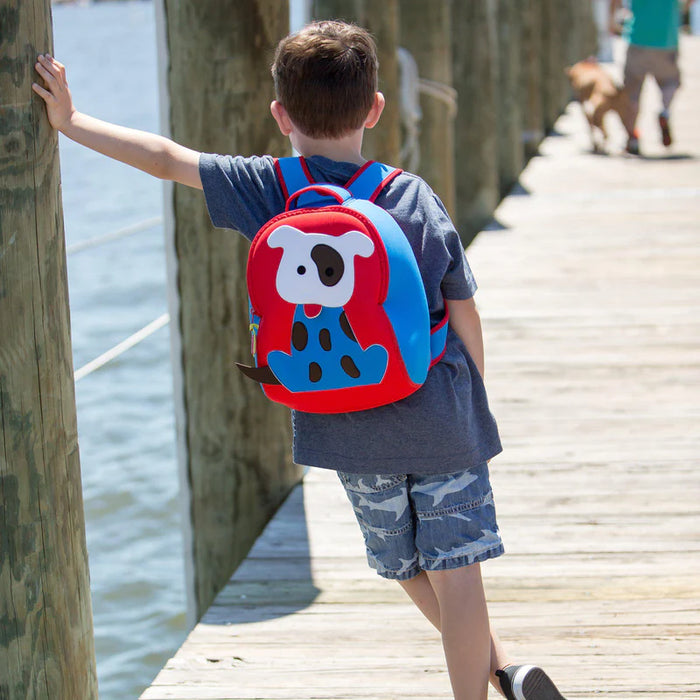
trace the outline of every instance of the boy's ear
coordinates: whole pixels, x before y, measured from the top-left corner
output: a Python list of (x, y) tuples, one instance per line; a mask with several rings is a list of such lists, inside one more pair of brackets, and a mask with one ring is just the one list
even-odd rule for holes
[(270, 111), (278, 126), (281, 132), (284, 136), (288, 136), (293, 131), (293, 125), (283, 105), (276, 100), (274, 100), (270, 106)]
[(377, 124), (385, 106), (385, 96), (380, 92), (376, 92), (375, 95), (373, 104), (369, 112), (364, 125), (367, 128), (372, 128)]

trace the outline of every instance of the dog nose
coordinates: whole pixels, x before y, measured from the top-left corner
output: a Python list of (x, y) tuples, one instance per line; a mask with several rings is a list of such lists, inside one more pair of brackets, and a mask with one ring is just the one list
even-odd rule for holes
[(339, 283), (343, 276), (344, 270), (344, 264), (342, 256), (333, 248), (324, 244), (316, 244), (311, 251), (311, 257), (317, 268), (320, 281), (324, 286), (331, 287)]

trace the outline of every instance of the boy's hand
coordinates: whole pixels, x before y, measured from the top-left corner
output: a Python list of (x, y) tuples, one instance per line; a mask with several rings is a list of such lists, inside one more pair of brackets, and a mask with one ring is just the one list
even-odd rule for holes
[(68, 88), (64, 66), (49, 55), (45, 54), (39, 56), (35, 65), (36, 72), (44, 79), (45, 88), (36, 83), (32, 84), (32, 90), (41, 97), (46, 104), (49, 121), (53, 128), (60, 130), (69, 122), (75, 110), (70, 92)]

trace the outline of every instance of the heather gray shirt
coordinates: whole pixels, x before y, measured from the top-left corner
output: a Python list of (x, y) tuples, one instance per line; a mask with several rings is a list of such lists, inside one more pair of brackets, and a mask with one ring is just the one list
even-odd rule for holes
[[(313, 414), (293, 410), (294, 460), (299, 464), (359, 473), (449, 473), (477, 466), (500, 452), (501, 446), (495, 421), (489, 409), (485, 390), (479, 372), (461, 340), (450, 327), (445, 355), (429, 372), (425, 384), (412, 395), (396, 403), (365, 411), (339, 414)], [(391, 213), (406, 235), (416, 256), (425, 287), (433, 324), (444, 317), (444, 299), (467, 299), (473, 296), (476, 286), (457, 233), (442, 203), (423, 180), (414, 175), (403, 173), (393, 179), (375, 202)], [(201, 154), (200, 172), (209, 213), (215, 227), (236, 229), (251, 241), (263, 223), (284, 210), (284, 197), (276, 176), (273, 159), (269, 156), (249, 158)], [(344, 185), (359, 168), (355, 165), (315, 156), (306, 160), (315, 181)]]

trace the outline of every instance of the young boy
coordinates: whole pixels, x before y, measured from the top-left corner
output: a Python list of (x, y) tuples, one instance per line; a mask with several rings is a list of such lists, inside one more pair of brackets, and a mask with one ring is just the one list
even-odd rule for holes
[[(456, 232), (441, 202), (419, 177), (402, 172), (383, 189), (375, 201), (395, 217), (407, 237), (418, 262), (433, 323), (443, 318), (446, 304), (450, 317), (446, 351), (418, 391), (401, 401), (370, 410), (328, 415), (294, 412), (294, 460), (301, 464), (337, 470), (355, 510), (366, 542), (369, 562), (383, 577), (397, 579), (427, 618), (440, 630), (454, 696), (459, 700), (485, 700), (489, 679), (507, 698), (521, 700), (556, 700), (563, 698), (541, 668), (510, 665), (495, 635), (491, 635), (479, 563), (502, 553), (486, 462), (502, 450), (495, 423), (489, 410), (483, 383), (483, 348), (480, 321), (473, 298), (476, 287)], [(378, 123), (385, 99), (377, 90), (377, 59), (373, 40), (363, 29), (339, 22), (320, 22), (284, 39), (278, 47), (273, 68), (276, 96), (270, 111), (282, 133), (288, 137), (315, 181), (345, 185), (365, 162), (361, 154), (363, 131)], [(46, 102), (50, 123), (74, 141), (159, 177), (202, 189), (214, 225), (238, 230), (250, 240), (264, 223), (285, 209), (285, 198), (271, 156), (246, 158), (200, 154), (162, 137), (111, 125), (75, 111), (62, 65), (49, 56), (40, 56), (35, 68), (46, 84), (32, 87)]]

